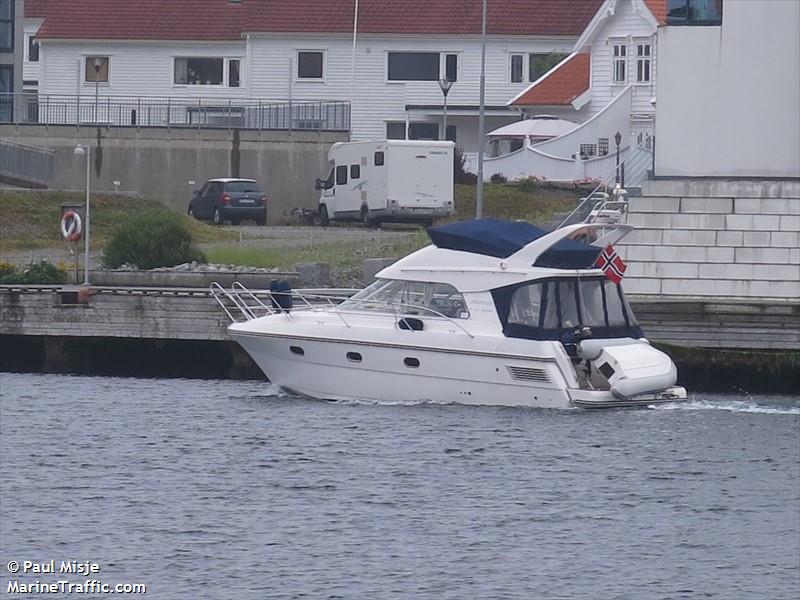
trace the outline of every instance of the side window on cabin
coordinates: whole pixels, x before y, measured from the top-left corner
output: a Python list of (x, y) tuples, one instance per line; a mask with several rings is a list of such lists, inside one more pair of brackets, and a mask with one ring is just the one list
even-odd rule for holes
[(360, 177), (360, 165), (355, 164), (350, 166), (350, 178), (353, 179), (359, 179)]
[(383, 166), (384, 164), (384, 153), (383, 151), (379, 151), (374, 153), (374, 165), (377, 166)]
[(347, 184), (348, 176), (348, 168), (346, 165), (336, 166), (336, 185), (343, 185)]

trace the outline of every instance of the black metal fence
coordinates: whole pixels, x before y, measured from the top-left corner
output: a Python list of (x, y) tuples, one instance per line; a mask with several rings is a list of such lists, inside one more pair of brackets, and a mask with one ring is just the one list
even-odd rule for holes
[(208, 128), (266, 130), (348, 131), (350, 127), (350, 103), (341, 101), (309, 101), (275, 102), (254, 100), (205, 98), (181, 99), (166, 97), (89, 96), (73, 95), (39, 95), (26, 93), (0, 95), (0, 123), (121, 126), (142, 127)]

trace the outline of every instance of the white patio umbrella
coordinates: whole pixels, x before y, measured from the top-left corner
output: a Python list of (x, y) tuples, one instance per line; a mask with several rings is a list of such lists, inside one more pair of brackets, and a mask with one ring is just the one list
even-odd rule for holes
[(521, 138), (530, 137), (538, 139), (556, 137), (566, 133), (578, 126), (579, 124), (550, 115), (538, 115), (531, 118), (515, 122), (496, 129), (487, 134), (489, 138)]

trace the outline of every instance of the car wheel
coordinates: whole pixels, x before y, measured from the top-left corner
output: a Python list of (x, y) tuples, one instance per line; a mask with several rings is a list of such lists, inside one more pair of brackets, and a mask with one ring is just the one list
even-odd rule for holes
[(189, 217), (197, 219), (193, 206), (190, 205), (188, 209), (188, 213), (187, 213)]
[(262, 226), (266, 225), (266, 216), (262, 217), (260, 217), (255, 219), (255, 224), (258, 226)]
[(326, 227), (330, 224), (330, 221), (326, 205), (322, 204), (319, 208), (319, 221), (321, 226)]
[(231, 220), (231, 224), (235, 226), (239, 225), (241, 223), (241, 219), (236, 218), (232, 218)]
[(219, 207), (215, 207), (213, 213), (213, 223), (216, 225), (222, 225), (223, 221), (221, 213)]

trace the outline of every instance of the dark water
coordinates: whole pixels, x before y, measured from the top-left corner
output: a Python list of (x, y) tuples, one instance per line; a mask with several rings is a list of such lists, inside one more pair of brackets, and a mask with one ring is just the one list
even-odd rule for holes
[(146, 583), (148, 598), (545, 599), (641, 599), (694, 598), (796, 600), (800, 595), (800, 398), (702, 396), (683, 406), (605, 411), (556, 411), (428, 405), (331, 404), (276, 396), (269, 385), (253, 382), (103, 378), (2, 374), (0, 412), (0, 597), (6, 597), (9, 580), (55, 582), (65, 575), (10, 576), (7, 561), (90, 560), (102, 568), (93, 578), (109, 583)]

